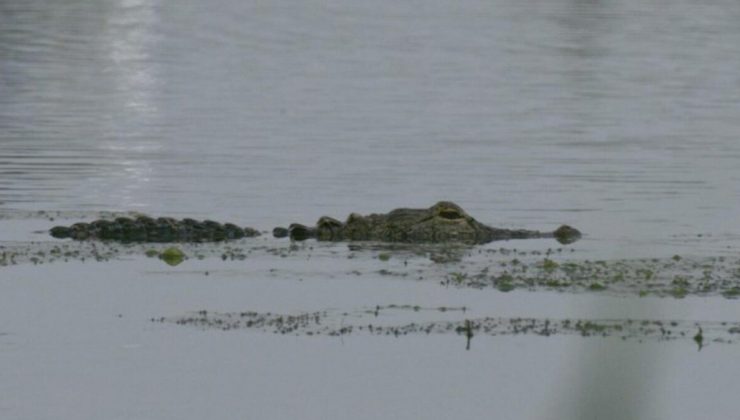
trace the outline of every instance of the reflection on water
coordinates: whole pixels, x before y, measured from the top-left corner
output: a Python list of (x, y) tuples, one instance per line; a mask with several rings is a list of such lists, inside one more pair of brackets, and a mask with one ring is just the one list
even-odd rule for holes
[(104, 48), (108, 50), (111, 63), (109, 70), (115, 74), (116, 89), (124, 96), (122, 107), (134, 109), (142, 118), (154, 117), (158, 110), (152, 97), (157, 91), (156, 68), (157, 62), (152, 60), (149, 51), (154, 40), (153, 28), (158, 24), (154, 2), (142, 0), (141, 1), (123, 0), (109, 17), (106, 23), (106, 34), (102, 42), (107, 44)]
[[(30, 208), (46, 202), (50, 207), (59, 207), (62, 202), (75, 202), (75, 208), (87, 207), (130, 208), (137, 205), (134, 192), (151, 177), (152, 163), (161, 147), (151, 131), (158, 123), (156, 97), (158, 90), (157, 63), (150, 60), (150, 51), (156, 42), (153, 29), (157, 22), (155, 3), (146, 1), (122, 1), (91, 8), (86, 2), (64, 2), (53, 14), (43, 2), (3, 3), (4, 24), (0, 32), (3, 70), (2, 98), (0, 102), (0, 120), (3, 130), (0, 140), (0, 187), (5, 192), (0, 200), (7, 203), (26, 203)], [(82, 197), (95, 200), (102, 198), (108, 202), (89, 202)]]
[[(133, 154), (143, 156), (158, 152), (161, 148), (160, 142), (153, 140), (142, 142), (140, 137), (146, 137), (150, 128), (155, 127), (160, 118), (155, 96), (161, 91), (157, 73), (158, 64), (151, 56), (151, 50), (155, 48), (156, 38), (154, 30), (158, 23), (156, 8), (156, 0), (121, 0), (111, 11), (105, 23), (105, 33), (101, 40), (101, 50), (108, 51), (109, 64), (105, 70), (112, 75), (115, 92), (115, 99), (121, 102), (115, 108), (125, 111), (126, 119), (112, 116), (106, 120), (109, 126), (105, 141), (101, 142), (101, 146), (110, 156)], [(145, 187), (153, 173), (152, 159), (123, 159), (120, 164), (125, 168), (119, 175), (118, 206), (128, 208), (140, 206), (144, 204), (137, 201), (137, 191)]]

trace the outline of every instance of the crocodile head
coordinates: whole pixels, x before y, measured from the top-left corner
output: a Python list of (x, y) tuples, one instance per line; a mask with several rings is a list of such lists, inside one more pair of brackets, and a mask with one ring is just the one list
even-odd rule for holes
[(478, 222), (457, 205), (451, 202), (442, 201), (426, 209), (414, 209), (402, 208), (394, 210), (386, 214), (373, 214), (366, 216), (351, 214), (341, 229), (343, 239), (361, 240), (365, 239), (390, 241), (395, 242), (445, 242), (450, 241), (473, 242), (479, 242), (486, 236), (489, 228)]
[(457, 242), (474, 244), (485, 243), (496, 240), (554, 237), (564, 243), (571, 243), (581, 236), (576, 229), (565, 226), (552, 233), (542, 233), (538, 231), (498, 229), (487, 226), (479, 222), (454, 203), (447, 201), (441, 201), (428, 208), (419, 209), (407, 208), (394, 209), (388, 213), (363, 215), (352, 213), (344, 223), (330, 217), (322, 217), (313, 228), (295, 223), (288, 229), (279, 228), (275, 230), (275, 236), (289, 236), (293, 239), (300, 240), (311, 238), (328, 241), (339, 241), (343, 240), (364, 241), (431, 243)]
[[(453, 241), (477, 242), (485, 238), (490, 228), (477, 221), (456, 204), (448, 201), (440, 201), (428, 209), (423, 211), (416, 220), (407, 224), (409, 240)], [(393, 212), (388, 217), (392, 220)]]

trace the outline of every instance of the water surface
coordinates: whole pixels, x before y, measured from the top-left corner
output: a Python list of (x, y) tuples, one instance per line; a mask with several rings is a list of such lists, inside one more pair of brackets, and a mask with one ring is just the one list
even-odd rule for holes
[[(266, 230), (295, 221), (309, 224), (325, 213), (342, 219), (351, 212), (384, 212), (397, 207), (426, 207), (441, 199), (455, 201), (482, 222), (501, 227), (550, 230), (566, 222), (586, 233), (568, 257), (577, 260), (653, 258), (738, 258), (740, 185), (740, 3), (729, 0), (530, 1), (394, 2), (217, 2), (138, 0), (75, 1), (5, 0), (0, 5), (0, 247), (50, 240), (43, 232), (51, 226), (116, 211), (228, 220)], [(0, 411), (14, 418), (202, 418), (215, 412), (261, 418), (347, 418), (421, 418), (480, 417), (495, 410), (508, 418), (585, 418), (597, 411), (600, 418), (663, 418), (728, 417), (738, 408), (730, 394), (739, 385), (731, 373), (740, 347), (712, 345), (697, 353), (693, 342), (633, 343), (575, 337), (482, 337), (468, 353), (457, 337), (412, 337), (403, 340), (356, 337), (334, 340), (253, 333), (204, 331), (149, 323), (150, 316), (176, 316), (194, 310), (302, 312), (335, 308), (346, 310), (390, 304), (468, 306), (476, 316), (598, 317), (602, 308), (607, 316), (738, 322), (735, 301), (716, 296), (676, 299), (517, 291), (513, 293), (438, 287), (449, 273), (476, 266), (476, 261), (437, 266), (420, 256), (409, 261), (438, 274), (428, 282), (378, 275), (377, 251), (360, 252), (351, 260), (347, 246), (337, 244), (287, 258), (265, 256), (226, 264), (216, 256), (185, 262), (184, 273), (139, 256), (123, 255), (108, 263), (78, 262), (0, 267)], [(503, 245), (542, 253), (558, 244), (536, 241)], [(578, 397), (583, 390), (594, 390), (593, 404)], [(100, 402), (80, 405), (79, 394)], [(302, 263), (311, 254), (323, 264)]]

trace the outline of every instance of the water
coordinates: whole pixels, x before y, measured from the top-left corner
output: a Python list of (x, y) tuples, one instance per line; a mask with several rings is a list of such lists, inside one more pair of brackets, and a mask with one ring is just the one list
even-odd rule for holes
[[(384, 212), (397, 207), (426, 207), (441, 199), (455, 201), (482, 222), (501, 227), (550, 230), (565, 222), (581, 229), (587, 236), (573, 246), (576, 258), (738, 257), (740, 184), (740, 3), (732, 1), (554, 1), (370, 2), (217, 2), (137, 0), (75, 1), (3, 0), (0, 11), (0, 244), (43, 240), (52, 223), (34, 212), (41, 210), (93, 218), (99, 211), (138, 211), (156, 215), (226, 219), (265, 230), (296, 221), (309, 224), (325, 213), (342, 219), (351, 212)], [(1, 268), (0, 377), (0, 410), (15, 418), (76, 418), (75, 395), (89, 394), (103, 402), (85, 407), (83, 418), (99, 417), (110, 408), (120, 418), (197, 418), (215, 408), (260, 417), (343, 418), (351, 406), (358, 417), (476, 417), (495, 409), (511, 418), (543, 418), (557, 408), (564, 418), (586, 417), (594, 408), (537, 380), (545, 369), (552, 381), (596, 390), (604, 418), (622, 413), (607, 396), (617, 392), (640, 418), (694, 418), (699, 412), (725, 418), (738, 407), (720, 394), (709, 395), (704, 385), (717, 377), (727, 391), (738, 386), (729, 370), (712, 366), (736, 365), (737, 346), (711, 346), (697, 354), (691, 345), (668, 343), (626, 344), (569, 338), (490, 338), (463, 355), (457, 339), (441, 337), (388, 341), (370, 337), (345, 338), (344, 344), (304, 336), (285, 341), (267, 334), (222, 334), (148, 324), (148, 317), (176, 315), (197, 309), (230, 310), (251, 307), (284, 312), (355, 308), (380, 304), (467, 305), (482, 315), (502, 314), (489, 300), (507, 301), (505, 316), (590, 316), (603, 305), (611, 316), (628, 316), (632, 310), (668, 319), (737, 321), (732, 301), (710, 296), (683, 301), (620, 299), (608, 304), (596, 296), (517, 292), (516, 298), (490, 291), (440, 289), (433, 283), (400, 281), (373, 274), (380, 266), (369, 252), (347, 261), (345, 246), (317, 250), (338, 255), (320, 267), (262, 257), (256, 269), (220, 264), (220, 260), (190, 261), (185, 273), (169, 276), (136, 269), (142, 259), (125, 257), (108, 282), (109, 264), (78, 263)], [(656, 380), (644, 383), (639, 371), (625, 371), (609, 383), (609, 366), (656, 364)], [(107, 293), (124, 297), (116, 310), (94, 303)], [(79, 293), (73, 305), (49, 292), (59, 286)], [(246, 407), (242, 394), (262, 395), (285, 391), (285, 399), (255, 398)], [(222, 392), (195, 394), (201, 380)], [(537, 242), (515, 246), (543, 251), (554, 244)], [(528, 388), (536, 407), (514, 398)], [(499, 352), (508, 365), (491, 362), (486, 352)], [(497, 392), (509, 401), (479, 402)], [(178, 296), (180, 304), (167, 305), (168, 293)], [(78, 386), (64, 394), (70, 376)], [(364, 275), (347, 276), (358, 264)], [(153, 300), (152, 280), (162, 289)], [(571, 299), (586, 299), (571, 311)], [(198, 292), (178, 286), (183, 279)]]

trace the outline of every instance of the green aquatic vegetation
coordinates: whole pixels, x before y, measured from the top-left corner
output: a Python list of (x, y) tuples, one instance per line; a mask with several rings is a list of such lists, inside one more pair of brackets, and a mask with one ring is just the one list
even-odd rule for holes
[(740, 287), (736, 286), (723, 292), (722, 295), (726, 298), (734, 299), (740, 297)]
[(515, 288), (514, 281), (513, 277), (509, 273), (505, 273), (500, 276), (496, 278), (494, 282), (497, 289), (502, 292), (509, 292)]
[(670, 292), (670, 293), (674, 298), (681, 299), (685, 297), (689, 292), (686, 287), (678, 286), (673, 288)]
[[(505, 292), (515, 289), (524, 289), (528, 291), (556, 290), (571, 293), (596, 293), (604, 286), (610, 294), (622, 296), (649, 296), (657, 298), (678, 298), (690, 295), (740, 298), (740, 256), (712, 257), (684, 256), (677, 260), (670, 257), (604, 260), (588, 260), (573, 257), (560, 259), (554, 250), (546, 254), (544, 250), (523, 252), (510, 249), (495, 250), (475, 249), (466, 253), (457, 252), (455, 260), (447, 257), (447, 248), (433, 248), (404, 245), (400, 248), (356, 247), (343, 248), (327, 247), (316, 250), (307, 246), (295, 245), (275, 247), (269, 242), (187, 244), (183, 243), (160, 246), (149, 244), (127, 244), (100, 242), (72, 242), (0, 244), (0, 271), (3, 265), (61, 263), (69, 261), (107, 261), (128, 256), (160, 256), (165, 246), (176, 245), (190, 260), (207, 259), (241, 260), (247, 258), (266, 258), (279, 265), (282, 258), (311, 260), (315, 255), (334, 257), (353, 256), (358, 260), (385, 260), (386, 255), (399, 263), (385, 266), (386, 270), (376, 271), (361, 265), (349, 267), (347, 272), (380, 276), (405, 276), (421, 280), (429, 280), (438, 284), (474, 288), (495, 288)], [(443, 261), (448, 265), (446, 269), (419, 260), (440, 254), (444, 255)], [(409, 265), (399, 264), (408, 260)], [(685, 337), (690, 338), (695, 331)]]
[[(460, 284), (469, 287), (493, 287), (506, 292), (521, 287), (532, 291), (538, 288), (561, 289), (569, 288), (573, 291), (597, 292), (608, 289), (617, 294), (630, 294), (642, 296), (671, 297), (681, 298), (689, 294), (706, 295), (719, 295), (738, 283), (727, 281), (728, 277), (736, 268), (718, 263), (719, 258), (709, 259), (699, 259), (696, 267), (691, 266), (697, 259), (684, 258), (677, 262), (670, 258), (661, 259), (611, 260), (553, 262), (550, 258), (536, 260), (518, 259), (490, 261), (494, 264), (506, 267), (501, 275), (487, 276), (483, 274), (461, 279)], [(707, 261), (715, 261), (712, 271), (703, 268), (708, 265)], [(733, 292), (728, 292), (727, 296), (733, 297)]]
[(602, 291), (606, 289), (607, 287), (604, 285), (600, 283), (596, 282), (592, 283), (588, 286), (588, 288), (589, 290), (594, 291)]
[(571, 275), (580, 269), (579, 265), (573, 262), (566, 262), (568, 263), (563, 263), (561, 266), (561, 270), (567, 274)]
[(513, 284), (505, 282), (502, 282), (497, 285), (498, 290), (505, 293), (514, 290), (515, 286)]
[(467, 273), (457, 272), (453, 272), (448, 275), (448, 281), (459, 285), (463, 284), (468, 278), (468, 274)]
[(391, 256), (391, 254), (389, 253), (381, 253), (379, 254), (378, 255), (378, 259), (381, 261), (386, 261), (390, 260)]
[(183, 262), (186, 256), (179, 248), (175, 247), (169, 247), (163, 251), (159, 254), (159, 258), (169, 265), (175, 266)]
[(578, 321), (575, 325), (575, 329), (580, 332), (583, 336), (587, 336), (595, 334), (604, 334), (608, 330), (609, 326), (590, 321)]
[(652, 270), (647, 268), (640, 268), (636, 270), (636, 274), (639, 276), (644, 278), (644, 280), (648, 281), (652, 279), (656, 273)]
[(706, 283), (702, 285), (700, 289), (701, 293), (710, 293), (715, 290), (715, 288), (712, 284)]
[(558, 268), (559, 264), (552, 260), (547, 258), (545, 258), (543, 262), (543, 269), (547, 272), (552, 272)]
[(569, 286), (569, 284), (567, 283), (556, 280), (549, 279), (545, 281), (545, 286), (553, 288), (560, 288)]
[(400, 337), (412, 335), (453, 334), (467, 337), (468, 347), (472, 338), (477, 335), (500, 336), (527, 335), (546, 336), (563, 335), (577, 335), (585, 337), (616, 337), (626, 340), (693, 340), (696, 344), (713, 343), (739, 343), (740, 322), (693, 322), (673, 320), (627, 319), (573, 319), (483, 317), (479, 318), (469, 318), (464, 315), (443, 321), (417, 321), (413, 318), (402, 319), (399, 323), (374, 323), (380, 310), (392, 306), (401, 308), (409, 305), (389, 305), (358, 311), (346, 310), (326, 310), (309, 313), (290, 314), (262, 313), (249, 311), (221, 313), (202, 310), (174, 317), (151, 318), (151, 322), (165, 322), (183, 326), (192, 326), (201, 329), (214, 329), (225, 330), (247, 329), (276, 334), (282, 334), (335, 337), (355, 333)]
[(676, 275), (673, 279), (672, 283), (674, 286), (684, 288), (689, 286), (690, 284), (689, 280), (685, 277), (680, 275)]

